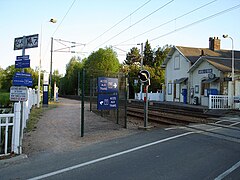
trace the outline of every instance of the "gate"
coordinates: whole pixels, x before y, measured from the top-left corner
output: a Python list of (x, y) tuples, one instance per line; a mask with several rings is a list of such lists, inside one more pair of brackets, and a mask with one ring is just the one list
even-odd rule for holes
[(14, 124), (14, 114), (0, 114), (0, 155), (5, 155), (12, 152), (12, 144), (14, 136), (13, 126)]

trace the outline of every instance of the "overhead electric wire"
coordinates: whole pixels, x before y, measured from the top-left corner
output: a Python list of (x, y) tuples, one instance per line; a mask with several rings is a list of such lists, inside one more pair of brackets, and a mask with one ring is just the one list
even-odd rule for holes
[(105, 44), (111, 40), (118, 36), (127, 30), (139, 23), (148, 17), (160, 10), (168, 5), (174, 1), (175, 0), (172, 0), (168, 2), (154, 11), (149, 14), (133, 24), (128, 27), (117, 34), (110, 38), (106, 41), (100, 45), (95, 48), (96, 49), (101, 46)]
[[(72, 4), (71, 5), (64, 16), (59, 24), (53, 33), (51, 37), (53, 37), (61, 25), (68, 14), (72, 8), (76, 1), (77, 0), (73, 0)], [(49, 49), (50, 42), (49, 40), (47, 47), (47, 48), (44, 54), (44, 58), (45, 58), (48, 47)]]
[(72, 8), (74, 4), (76, 1), (77, 0), (73, 0), (72, 4), (71, 5), (66, 13), (59, 24), (58, 25), (56, 29), (52, 35), (53, 37), (54, 35), (62, 24), (64, 20)]
[(167, 33), (152, 39), (150, 39), (150, 41), (154, 41), (160, 38), (164, 37), (168, 35), (184, 29), (189, 27), (200, 23), (213, 18), (215, 17), (231, 11), (236, 9), (240, 8), (240, 4), (237, 5), (232, 7), (219, 12), (204, 18), (189, 24), (179, 28)]
[(168, 24), (181, 18), (194, 12), (207, 6), (217, 1), (218, 0), (214, 0), (210, 2), (205, 4), (190, 11), (181, 15), (166, 22), (153, 28), (146, 31), (131, 38), (120, 43), (114, 46), (118, 46), (122, 44), (138, 37), (148, 33), (163, 26)]
[(115, 24), (107, 30), (105, 31), (97, 37), (92, 40), (91, 41), (87, 43), (87, 45), (93, 42), (99, 38), (103, 35), (110, 31), (111, 30), (119, 24), (125, 20), (129, 17), (131, 16), (146, 5), (152, 0), (149, 0), (146, 2), (131, 13), (127, 16), (125, 17), (121, 20)]

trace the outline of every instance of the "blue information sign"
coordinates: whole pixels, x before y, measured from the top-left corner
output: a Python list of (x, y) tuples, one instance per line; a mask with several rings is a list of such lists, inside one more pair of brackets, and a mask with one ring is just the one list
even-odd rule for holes
[(29, 55), (25, 55), (23, 56), (17, 56), (16, 59), (19, 60), (25, 60), (29, 59)]
[(98, 92), (113, 93), (118, 92), (118, 79), (116, 78), (99, 77), (98, 77)]
[(20, 72), (16, 72), (13, 78), (13, 85), (16, 86), (33, 86), (33, 84), (32, 75), (29, 73)]
[(118, 95), (114, 94), (98, 94), (98, 100), (97, 109), (100, 110), (107, 110), (118, 109)]
[(24, 60), (19, 60), (15, 61), (15, 68), (29, 68), (30, 66), (30, 60), (28, 59)]
[(31, 77), (33, 76), (29, 73), (21, 72), (16, 72), (14, 76), (15, 77)]
[(33, 82), (32, 78), (26, 77), (13, 77), (13, 85), (16, 86), (33, 86)]

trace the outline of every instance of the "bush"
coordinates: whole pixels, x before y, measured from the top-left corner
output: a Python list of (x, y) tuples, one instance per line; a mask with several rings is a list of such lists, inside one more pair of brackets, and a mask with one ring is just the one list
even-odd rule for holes
[(9, 107), (11, 103), (10, 98), (10, 93), (8, 92), (0, 91), (0, 107)]

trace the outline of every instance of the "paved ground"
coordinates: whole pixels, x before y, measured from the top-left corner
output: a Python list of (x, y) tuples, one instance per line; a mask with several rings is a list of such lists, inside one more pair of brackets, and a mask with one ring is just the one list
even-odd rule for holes
[(121, 125), (117, 125), (115, 122), (106, 119), (94, 113), (89, 111), (89, 104), (85, 103), (85, 130), (84, 137), (80, 137), (80, 102), (75, 100), (60, 98), (57, 108), (49, 109), (45, 110), (43, 115), (37, 124), (35, 131), (28, 133), (24, 133), (23, 148), (23, 153), (29, 156), (41, 152), (51, 152), (55, 153), (59, 152), (70, 151), (83, 146), (102, 141), (107, 140), (113, 139), (119, 137), (126, 136), (138, 132), (137, 128), (136, 123), (129, 122), (128, 129), (124, 129)]

